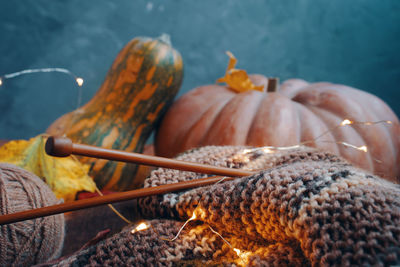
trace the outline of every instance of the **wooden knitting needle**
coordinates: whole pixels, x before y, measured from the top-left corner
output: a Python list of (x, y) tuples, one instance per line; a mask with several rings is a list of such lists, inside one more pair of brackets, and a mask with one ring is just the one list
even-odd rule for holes
[(254, 174), (254, 172), (238, 169), (228, 168), (196, 163), (173, 159), (130, 152), (126, 152), (122, 151), (81, 144), (75, 144), (69, 138), (53, 137), (48, 137), (45, 147), (47, 154), (58, 157), (65, 157), (72, 154), (77, 155), (112, 160), (145, 165), (174, 169), (194, 172), (201, 173), (236, 177), (241, 176), (246, 176)]
[[(49, 137), (46, 143), (46, 152), (50, 155), (64, 157), (73, 154), (120, 161), (136, 163), (195, 172), (231, 176), (248, 176), (254, 174), (254, 172), (243, 170), (219, 167), (158, 157), (101, 148), (87, 145), (73, 144), (71, 140), (64, 138)], [(128, 191), (76, 201), (25, 211), (0, 216), (0, 225), (13, 223), (26, 220), (82, 209), (123, 201), (144, 197), (161, 194), (213, 184), (221, 180), (221, 177), (209, 177), (194, 180)], [(225, 180), (232, 180), (232, 177), (225, 177)]]
[[(119, 192), (107, 195), (101, 196), (54, 205), (10, 214), (2, 215), (0, 217), (0, 225), (8, 224), (26, 220), (58, 214), (66, 212), (98, 206), (118, 202), (130, 200), (138, 198), (156, 195), (198, 187), (213, 184), (221, 180), (223, 177), (211, 177), (207, 178), (204, 178), (181, 182), (134, 190), (123, 192)], [(225, 180), (232, 180), (232, 177), (225, 177)]]

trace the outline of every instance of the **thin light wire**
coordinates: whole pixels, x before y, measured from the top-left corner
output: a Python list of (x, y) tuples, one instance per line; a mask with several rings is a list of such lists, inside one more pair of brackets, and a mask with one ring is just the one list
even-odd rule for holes
[(80, 77), (77, 76), (69, 70), (64, 68), (60, 68), (56, 67), (57, 68), (45, 68), (31, 69), (27, 69), (20, 71), (3, 75), (1, 77), (5, 79), (15, 78), (15, 77), (27, 74), (42, 72), (56, 72), (65, 73), (73, 77), (76, 82), (77, 82), (80, 87), (82, 85), (76, 80)]
[(232, 250), (236, 252), (236, 253), (241, 259), (243, 264), (246, 265), (246, 262), (240, 250), (236, 248), (233, 247), (230, 243), (230, 242), (225, 239), (220, 233), (216, 231), (209, 225), (208, 224), (209, 229), (214, 233), (220, 237)]
[[(108, 207), (119, 217), (125, 222), (130, 225), (131, 224), (133, 224), (133, 222), (128, 219), (124, 216), (111, 204), (107, 204)], [(98, 189), (97, 184), (95, 189), (98, 194), (102, 196), (103, 196), (103, 193)]]
[[(243, 150), (242, 154), (245, 154), (256, 151), (262, 151), (266, 153), (273, 153), (274, 149), (276, 151), (289, 150), (313, 143), (322, 137), (331, 132), (341, 127), (349, 125), (366, 125), (368, 126), (385, 123), (388, 124), (392, 124), (393, 122), (389, 120), (372, 121), (362, 122), (356, 121), (352, 121), (345, 118), (340, 124), (333, 127), (322, 133), (312, 140), (304, 141), (296, 145), (280, 147), (272, 146), (268, 146), (252, 148)], [(367, 145), (357, 146), (353, 145), (343, 141), (330, 141), (324, 140), (318, 142), (329, 143), (334, 143), (366, 152), (368, 151)], [(378, 162), (382, 162), (379, 160), (374, 158)]]
[(196, 219), (196, 216), (194, 211), (192, 217), (185, 221), (185, 222), (181, 227), (178, 232), (175, 236), (174, 238), (170, 239), (165, 238), (161, 237), (162, 240), (169, 241), (171, 242), (177, 239), (179, 236), (181, 232), (189, 222)]
[(84, 80), (80, 77), (79, 77), (69, 70), (68, 69), (55, 67), (56, 68), (45, 68), (31, 69), (27, 69), (20, 71), (12, 73), (7, 74), (0, 76), (0, 86), (4, 85), (3, 84), (3, 80), (8, 79), (14, 78), (23, 75), (37, 73), (45, 73), (56, 72), (63, 73), (68, 75), (74, 79), (79, 88), (78, 93), (77, 107), (75, 108), (79, 108), (81, 104), (82, 100), (82, 86), (84, 82)]
[(235, 249), (234, 248), (230, 243), (230, 242), (227, 241), (220, 233), (216, 231), (209, 225), (208, 226), (211, 231), (219, 236), (231, 249)]
[(304, 144), (313, 142), (324, 136), (329, 133), (330, 133), (339, 128), (342, 127), (350, 125), (366, 125), (370, 126), (371, 125), (379, 124), (383, 123), (392, 124), (393, 122), (389, 120), (370, 121), (365, 122), (353, 121), (352, 121), (348, 119), (344, 119), (340, 124), (333, 127), (327, 130), (312, 140), (303, 142), (300, 144)]

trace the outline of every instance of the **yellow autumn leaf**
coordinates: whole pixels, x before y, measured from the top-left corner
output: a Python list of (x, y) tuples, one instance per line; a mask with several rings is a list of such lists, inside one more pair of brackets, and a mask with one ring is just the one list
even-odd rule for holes
[(62, 198), (66, 201), (73, 201), (78, 191), (84, 191), (95, 192), (96, 186), (92, 178), (88, 175), (89, 165), (82, 164), (76, 159), (72, 157), (61, 158), (57, 158), (47, 155), (44, 148), (45, 146), (46, 136), (40, 135), (28, 140), (17, 140), (11, 141), (0, 147), (0, 162), (5, 162), (10, 163), (25, 169), (35, 174), (46, 182), (53, 191), (57, 198)]
[(250, 90), (255, 90), (263, 92), (264, 90), (264, 86), (256, 86), (250, 79), (246, 71), (244, 70), (236, 69), (234, 68), (237, 62), (237, 60), (231, 52), (228, 51), (226, 52), (230, 59), (227, 67), (226, 72), (224, 77), (218, 79), (217, 82), (220, 83), (224, 82), (231, 88), (237, 92), (244, 92)]

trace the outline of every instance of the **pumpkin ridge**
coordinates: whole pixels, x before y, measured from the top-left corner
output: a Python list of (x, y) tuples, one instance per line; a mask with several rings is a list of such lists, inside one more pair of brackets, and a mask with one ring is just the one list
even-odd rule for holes
[[(302, 130), (300, 134), (300, 138), (299, 143), (305, 143), (305, 145), (317, 148), (325, 149), (339, 155), (339, 144), (335, 143), (335, 139), (331, 132), (327, 132), (329, 129), (327, 124), (308, 106), (298, 102), (294, 102), (296, 105), (300, 113), (300, 116), (308, 117), (312, 116), (312, 122), (313, 120), (312, 127), (311, 126), (308, 128), (303, 126), (304, 123), (309, 123), (304, 119), (300, 118), (301, 123), (302, 121)], [(328, 143), (320, 142), (317, 146), (318, 140), (314, 140), (322, 134), (324, 134), (324, 138), (328, 141), (334, 143)], [(310, 130), (312, 133), (312, 138), (308, 138), (304, 137), (304, 130)], [(315, 131), (316, 124), (320, 129), (320, 131), (316, 132)]]
[(296, 130), (292, 122), (298, 116), (294, 113), (295, 109), (292, 105), (292, 101), (283, 95), (278, 93), (268, 93), (268, 96), (262, 99), (262, 103), (253, 123), (253, 127), (249, 133), (248, 139), (252, 140), (246, 145), (257, 146), (263, 146), (267, 145), (278, 146), (289, 146), (298, 144), (296, 138), (297, 134), (293, 134)]
[(291, 104), (294, 106), (295, 112), (297, 115), (297, 128), (296, 126), (297, 132), (297, 143), (301, 143), (302, 137), (303, 127), (301, 117), (303, 116), (302, 109), (298, 107), (301, 106), (298, 103), (294, 102)]
[[(300, 105), (301, 105), (309, 111), (314, 115), (317, 121), (323, 125), (325, 129), (320, 132), (314, 139), (319, 137), (322, 134), (324, 134), (325, 138), (328, 136), (329, 136), (329, 140), (326, 140), (330, 142), (335, 142), (335, 137), (333, 133), (329, 130), (331, 129), (325, 121), (313, 110), (313, 106), (311, 105), (307, 105), (302, 103), (296, 102)], [(340, 153), (340, 145), (336, 143), (331, 143), (335, 148), (335, 152)], [(312, 141), (314, 140), (305, 140), (301, 139), (302, 142)], [(316, 143), (321, 140), (317, 140), (313, 142)], [(326, 135), (325, 133), (326, 131)]]
[[(192, 143), (188, 140), (193, 138), (193, 133), (198, 133), (197, 128), (198, 128), (200, 123), (204, 121), (208, 124), (208, 127), (205, 127), (203, 131), (200, 131), (202, 134), (201, 138), (196, 142), (194, 142), (198, 144), (197, 147), (203, 146), (203, 142), (206, 136), (206, 132), (211, 128), (214, 122), (218, 115), (226, 104), (233, 98), (233, 96), (230, 98), (222, 101), (210, 106), (202, 115), (191, 127), (184, 137), (183, 140), (182, 144), (184, 144), (185, 145), (181, 147), (182, 150), (186, 150), (193, 147), (189, 144)], [(213, 112), (212, 116), (210, 119), (210, 114), (212, 110)]]
[(252, 118), (252, 120), (250, 124), (249, 129), (246, 135), (246, 144), (249, 144), (250, 142), (251, 134), (252, 130), (255, 126), (256, 119), (258, 112), (259, 114), (259, 110), (261, 107), (261, 103), (263, 102), (264, 98), (268, 97), (268, 94), (264, 93), (263, 94), (261, 98), (260, 96), (260, 99), (257, 105), (256, 111), (254, 116), (250, 117)]
[(225, 105), (231, 101), (231, 99), (235, 97), (235, 94), (231, 94), (233, 95), (228, 96), (228, 99), (222, 99), (222, 104), (219, 104), (219, 99), (212, 99), (215, 100), (212, 104), (210, 104), (208, 108), (204, 110), (200, 116), (194, 122), (190, 127), (189, 131), (185, 134), (183, 138), (184, 142), (182, 142), (183, 146), (181, 146), (181, 149), (184, 150), (189, 149), (187, 140), (191, 137), (191, 133), (193, 129), (195, 129), (196, 125), (204, 119), (202, 118), (206, 116), (205, 115), (209, 113), (209, 111), (215, 107), (215, 103), (220, 106), (220, 107), (214, 116), (212, 121), (209, 125), (209, 127), (203, 131), (203, 135), (199, 142), (197, 146), (202, 146), (203, 141), (206, 135), (205, 133), (211, 128), (216, 118), (220, 112), (225, 106)]
[[(170, 157), (175, 156), (170, 154), (170, 151), (178, 149), (181, 145), (180, 141), (183, 140), (187, 130), (195, 124), (203, 115), (205, 111), (201, 109), (201, 113), (195, 112), (191, 112), (192, 108), (198, 109), (197, 106), (206, 107), (212, 106), (214, 102), (217, 102), (225, 97), (232, 98), (235, 94), (235, 93), (221, 86), (214, 88), (207, 86), (202, 86), (189, 92), (185, 95), (181, 96), (168, 111), (165, 115), (161, 124), (156, 134), (155, 143), (156, 154), (162, 156)], [(194, 97), (195, 95), (197, 99), (195, 104), (190, 105), (190, 107), (183, 104), (189, 99)], [(168, 127), (164, 128), (165, 126), (182, 120), (183, 115), (186, 119), (184, 124), (174, 125), (172, 128)], [(214, 91), (218, 91), (217, 97), (208, 98), (208, 96)], [(185, 111), (171, 116), (176, 109), (182, 109)], [(169, 142), (159, 141), (163, 139), (168, 137)], [(158, 134), (163, 131), (163, 136)], [(221, 91), (223, 89), (223, 93), (220, 97)], [(183, 137), (181, 133), (184, 133)], [(168, 146), (164, 145), (168, 144)]]
[[(250, 125), (251, 121), (248, 122), (243, 116), (244, 112), (248, 112), (249, 108), (246, 109), (246, 106), (253, 101), (257, 100), (260, 94), (266, 95), (267, 94), (258, 91), (252, 90), (248, 90), (250, 91), (243, 92), (239, 94), (235, 94), (233, 98), (231, 98), (218, 114), (204, 137), (203, 142), (210, 143), (206, 140), (212, 140), (214, 141), (213, 145), (228, 145), (226, 139), (229, 134), (229, 144), (233, 145), (237, 145), (237, 143), (241, 143), (245, 141), (247, 137), (250, 127), (244, 127), (243, 123), (246, 124), (246, 123)], [(225, 122), (223, 128), (219, 127), (221, 121)], [(244, 141), (240, 141), (236, 139), (234, 140), (235, 137), (242, 138)], [(252, 108), (253, 114), (256, 114), (256, 109)], [(240, 118), (240, 126), (237, 120)], [(236, 112), (240, 109), (242, 112)], [(233, 121), (236, 123), (228, 123)], [(215, 138), (218, 136), (220, 138)], [(228, 114), (230, 117), (229, 119)]]
[(296, 102), (293, 98), (298, 94), (302, 92), (303, 90), (309, 86), (309, 83), (304, 80), (300, 79), (290, 79), (285, 81), (280, 85), (280, 89), (279, 92)]

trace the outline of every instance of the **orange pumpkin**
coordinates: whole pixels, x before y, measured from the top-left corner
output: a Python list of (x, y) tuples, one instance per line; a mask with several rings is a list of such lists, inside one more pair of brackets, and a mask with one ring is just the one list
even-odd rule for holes
[[(181, 56), (170, 44), (168, 36), (164, 35), (156, 39), (142, 37), (133, 39), (120, 51), (110, 69), (102, 85), (96, 94), (87, 104), (75, 111), (64, 115), (58, 119), (47, 129), (47, 133), (54, 135), (65, 135), (75, 142), (131, 152), (142, 152), (145, 143), (158, 121), (172, 102), (181, 85), (183, 74), (183, 64)], [(140, 185), (142, 181), (134, 178), (138, 168), (138, 165), (81, 157), (80, 161), (91, 164), (90, 176), (94, 177), (96, 183), (99, 188), (116, 191), (134, 188)]]
[[(310, 83), (296, 78), (285, 82), (280, 86), (280, 90), (265, 92), (250, 90), (243, 92), (236, 92), (227, 86), (217, 85), (202, 86), (188, 92), (175, 102), (166, 114), (156, 135), (155, 150), (157, 155), (171, 157), (188, 149), (208, 145), (288, 146), (296, 145), (302, 142), (310, 141), (308, 145), (331, 151), (342, 156), (356, 165), (393, 181), (400, 176), (400, 143), (399, 139), (400, 129), (398, 118), (386, 104), (374, 95), (347, 86), (323, 82), (319, 83)], [(371, 121), (390, 120), (391, 124), (360, 125), (356, 124), (338, 127), (344, 119), (362, 122)], [(249, 75), (255, 85), (267, 87), (271, 80), (261, 75)], [(356, 146), (367, 146), (367, 153), (344, 145), (340, 141)]]

